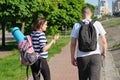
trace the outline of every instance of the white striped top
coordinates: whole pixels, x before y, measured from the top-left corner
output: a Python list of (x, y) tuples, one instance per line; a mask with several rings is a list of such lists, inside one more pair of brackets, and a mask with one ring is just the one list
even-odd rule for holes
[(47, 44), (47, 40), (44, 32), (38, 31), (32, 31), (31, 35), (30, 33), (32, 39), (32, 43), (35, 51), (36, 52), (40, 54), (40, 57), (45, 58), (49, 57), (48, 56), (48, 51), (44, 52), (42, 52), (43, 47)]

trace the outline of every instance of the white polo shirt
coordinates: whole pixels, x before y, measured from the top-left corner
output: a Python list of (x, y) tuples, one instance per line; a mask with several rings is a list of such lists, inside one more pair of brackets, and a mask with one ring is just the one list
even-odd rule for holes
[[(97, 47), (95, 51), (88, 52), (84, 52), (80, 51), (77, 47), (77, 57), (83, 57), (95, 54), (101, 54), (100, 46), (99, 41), (99, 36), (105, 35), (106, 33), (106, 32), (103, 27), (101, 23), (99, 21), (95, 21), (95, 23), (93, 24), (96, 30), (97, 36)], [(81, 24), (79, 23), (75, 23), (72, 30), (71, 35), (72, 38), (74, 38), (78, 39), (79, 33), (80, 27), (81, 29)], [(92, 21), (92, 19), (87, 20), (85, 19), (81, 21), (86, 22), (84, 23), (89, 24), (90, 21)]]

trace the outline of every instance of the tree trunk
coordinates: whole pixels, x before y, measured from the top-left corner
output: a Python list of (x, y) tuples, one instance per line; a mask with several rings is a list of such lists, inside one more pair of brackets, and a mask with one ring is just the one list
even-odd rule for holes
[(67, 26), (65, 26), (65, 30), (64, 34), (65, 38), (67, 34)]
[(24, 33), (25, 21), (23, 21), (22, 24), (21, 31)]
[(2, 47), (5, 47), (5, 25), (6, 24), (2, 23)]

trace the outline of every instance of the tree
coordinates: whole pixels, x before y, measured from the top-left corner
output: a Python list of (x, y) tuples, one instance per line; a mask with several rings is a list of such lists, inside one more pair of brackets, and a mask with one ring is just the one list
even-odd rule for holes
[[(12, 0), (10, 0), (8, 1), (8, 0), (2, 0), (0, 1), (0, 6), (2, 7), (0, 8), (0, 22), (2, 26), (2, 46), (5, 46), (5, 29), (7, 22), (14, 21), (17, 18), (15, 17), (14, 10), (15, 9), (15, 6), (11, 6), (12, 5)], [(13, 2), (17, 4), (18, 2), (16, 1)], [(12, 18), (14, 18), (12, 19)], [(9, 2), (10, 2), (10, 3)], [(13, 20), (14, 19), (14, 20)]]
[(81, 10), (84, 5), (84, 0), (61, 0), (57, 1), (51, 3), (55, 3), (56, 9), (52, 11), (51, 12), (51, 13), (48, 17), (48, 19), (50, 26), (55, 27), (53, 26), (58, 26), (62, 28), (63, 26), (65, 30), (66, 27), (70, 28), (75, 22), (76, 22), (80, 21), (81, 17)]
[(73, 24), (81, 19), (81, 9), (85, 4), (84, 5), (84, 0), (0, 0), (0, 7), (1, 5), (0, 12), (0, 22), (2, 26), (2, 39), (3, 47), (5, 44), (5, 26), (8, 22), (11, 23), (12, 27), (16, 26), (20, 27), (23, 32), (25, 28), (25, 33), (26, 33), (30, 32), (30, 28), (34, 20), (38, 17), (42, 17), (47, 19), (50, 27), (54, 27), (55, 28), (53, 28), (56, 33), (57, 32), (59, 31), (55, 31), (60, 27), (62, 27), (66, 26), (70, 28)]
[(31, 0), (33, 1), (25, 0), (1, 0), (0, 3), (1, 8), (0, 9), (0, 22), (2, 26), (2, 46), (5, 46), (5, 27), (8, 22), (11, 23), (11, 27), (13, 27), (17, 25), (17, 27), (19, 22), (19, 27), (20, 27), (23, 33), (24, 33), (24, 29), (26, 24), (24, 23), (29, 23), (30, 25), (30, 22), (29, 22), (31, 19), (39, 9), (38, 2), (38, 0)]
[(0, 22), (2, 26), (2, 46), (5, 46), (5, 27), (8, 22), (9, 22), (13, 25), (10, 26), (16, 26), (17, 23), (16, 22), (22, 23), (22, 30), (24, 33), (24, 29), (25, 21), (26, 21), (30, 20), (28, 18), (32, 16), (32, 15), (29, 9), (31, 6), (28, 5), (29, 0), (28, 1), (26, 0), (4, 0), (6, 1), (3, 0), (1, 1), (0, 2), (0, 7), (1, 5), (0, 12), (0, 19), (1, 17)]
[(70, 26), (74, 24), (75, 22), (80, 20), (81, 18), (81, 9), (83, 5), (84, 7), (84, 0), (61, 0), (58, 2), (56, 2), (57, 6), (58, 9), (54, 10), (56, 11), (52, 11), (48, 18), (50, 22), (51, 21), (50, 25), (51, 24), (53, 25), (56, 24), (61, 26), (65, 25)]

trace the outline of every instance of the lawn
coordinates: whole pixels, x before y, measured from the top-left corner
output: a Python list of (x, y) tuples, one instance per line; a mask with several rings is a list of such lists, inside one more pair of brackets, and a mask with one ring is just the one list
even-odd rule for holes
[[(107, 21), (102, 22), (102, 24), (106, 27), (110, 27), (108, 28), (113, 27), (118, 27), (116, 26), (120, 25), (120, 17), (115, 17), (117, 18), (113, 18)], [(109, 24), (109, 25), (108, 26), (108, 24)]]
[[(5, 49), (8, 50), (10, 50), (8, 49), (12, 50), (12, 55), (8, 56), (4, 58), (0, 59), (0, 80), (25, 80), (26, 76), (26, 71), (25, 73), (26, 69), (25, 66), (21, 66), (21, 63), (19, 59), (19, 53), (17, 49), (16, 43), (15, 42), (11, 42), (7, 44), (9, 46)], [(70, 38), (68, 37), (64, 38), (60, 38), (56, 43), (56, 44), (53, 45), (49, 50), (49, 59), (48, 60), (55, 55), (55, 54), (60, 53), (61, 49), (67, 44), (70, 42)], [(50, 41), (50, 39), (47, 40)], [(14, 47), (11, 46), (14, 45)]]
[[(102, 22), (103, 26), (104, 26), (109, 29), (111, 28), (111, 29), (115, 28), (116, 29), (120, 29), (116, 27), (119, 27), (120, 25), (120, 17), (115, 17), (113, 18), (112, 18), (107, 21)], [(115, 44), (110, 48), (119, 48), (120, 46), (120, 42)], [(118, 33), (115, 34), (118, 35)], [(115, 30), (114, 32), (116, 32)], [(111, 34), (111, 36), (112, 36), (112, 35)], [(116, 36), (116, 38), (117, 38), (117, 37)]]

